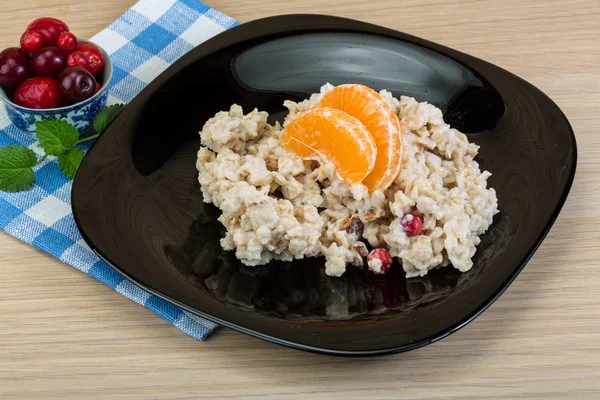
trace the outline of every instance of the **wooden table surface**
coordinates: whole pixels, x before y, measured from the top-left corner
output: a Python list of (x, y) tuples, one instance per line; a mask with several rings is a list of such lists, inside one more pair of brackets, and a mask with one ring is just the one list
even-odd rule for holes
[[(342, 2), (327, 0), (206, 0), (211, 6), (243, 22), (274, 14), (310, 12), (341, 15), (387, 26), (461, 50), (504, 67), (536, 85), (558, 103), (571, 122), (578, 140), (579, 166), (571, 194), (553, 229), (523, 272), (502, 297), (478, 319), (451, 337), (417, 351), (380, 358), (352, 359), (315, 355), (277, 346), (222, 327), (206, 342), (199, 342), (183, 334), (150, 311), (130, 301), (90, 277), (1, 232), (0, 237), (0, 399), (104, 399), (303, 398), (379, 399), (384, 398), (443, 399), (452, 398), (600, 398), (600, 105), (600, 4), (597, 0), (551, 1), (519, 0), (486, 1), (466, 0), (353, 0)], [(54, 16), (65, 20), (78, 35), (91, 36), (127, 10), (136, 0), (3, 0), (0, 9), (0, 48), (15, 45), (25, 25), (38, 16)]]

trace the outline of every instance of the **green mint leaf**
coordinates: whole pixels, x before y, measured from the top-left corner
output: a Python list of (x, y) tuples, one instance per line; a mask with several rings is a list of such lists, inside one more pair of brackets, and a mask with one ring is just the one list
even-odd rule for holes
[(70, 149), (77, 141), (79, 137), (77, 129), (66, 121), (60, 120), (47, 120), (36, 122), (36, 134), (41, 146), (47, 154), (51, 155), (58, 156), (64, 153), (64, 151)]
[(85, 154), (81, 149), (73, 148), (68, 150), (64, 153), (58, 157), (58, 162), (59, 166), (63, 173), (71, 179), (73, 179), (78, 169), (81, 164)]
[(94, 118), (92, 123), (94, 130), (98, 133), (102, 133), (108, 126), (118, 115), (124, 108), (126, 104), (115, 104), (103, 108), (98, 112)]
[(35, 183), (35, 178), (33, 168), (37, 163), (37, 158), (35, 153), (30, 149), (26, 147), (18, 145), (11, 145), (13, 146), (0, 147), (0, 190), (7, 192), (17, 192), (29, 189)]

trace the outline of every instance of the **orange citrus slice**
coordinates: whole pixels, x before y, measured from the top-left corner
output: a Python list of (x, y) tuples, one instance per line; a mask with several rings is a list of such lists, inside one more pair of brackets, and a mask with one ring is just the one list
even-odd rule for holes
[(381, 95), (366, 86), (358, 84), (346, 84), (335, 87), (324, 94), (317, 106), (338, 109), (356, 118), (361, 121), (374, 138), (377, 148), (377, 157), (373, 171), (362, 181), (370, 192), (389, 187), (400, 171), (402, 150), (402, 133), (400, 121), (389, 105)]
[(362, 123), (357, 119), (339, 110), (327, 108), (313, 108), (299, 114), (287, 123), (280, 139), (283, 147), (303, 158), (312, 158), (319, 157), (324, 161), (333, 164), (339, 176), (348, 183), (354, 183), (361, 182), (371, 171), (374, 167), (377, 155), (377, 150), (374, 139)]

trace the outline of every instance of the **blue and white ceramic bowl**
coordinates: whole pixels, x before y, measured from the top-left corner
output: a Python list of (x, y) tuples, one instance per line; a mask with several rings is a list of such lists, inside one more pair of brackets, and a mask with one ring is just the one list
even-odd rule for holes
[[(23, 107), (16, 104), (10, 100), (4, 90), (0, 87), (0, 98), (3, 102), (10, 120), (20, 129), (31, 132), (35, 132), (36, 128), (35, 123), (42, 120), (65, 120), (75, 126), (80, 133), (86, 130), (91, 124), (94, 117), (99, 110), (106, 105), (107, 101), (109, 83), (112, 77), (113, 70), (112, 63), (108, 54), (99, 46), (97, 45), (102, 52), (105, 60), (105, 64), (102, 74), (102, 86), (100, 90), (90, 98), (82, 102), (72, 105), (63, 107), (48, 109), (32, 109)], [(79, 39), (82, 43), (87, 41)]]

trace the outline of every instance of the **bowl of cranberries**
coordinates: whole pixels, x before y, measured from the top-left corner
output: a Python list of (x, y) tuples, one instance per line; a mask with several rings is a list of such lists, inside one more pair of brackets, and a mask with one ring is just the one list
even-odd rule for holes
[(28, 25), (20, 40), (20, 46), (11, 47), (0, 51), (0, 97), (12, 122), (20, 129), (33, 132), (36, 130), (36, 122), (43, 120), (66, 120), (82, 132), (89, 127), (96, 113), (107, 104), (108, 84), (112, 75), (112, 63), (107, 53), (100, 47), (92, 42), (77, 38), (63, 21), (53, 18), (39, 18)]

